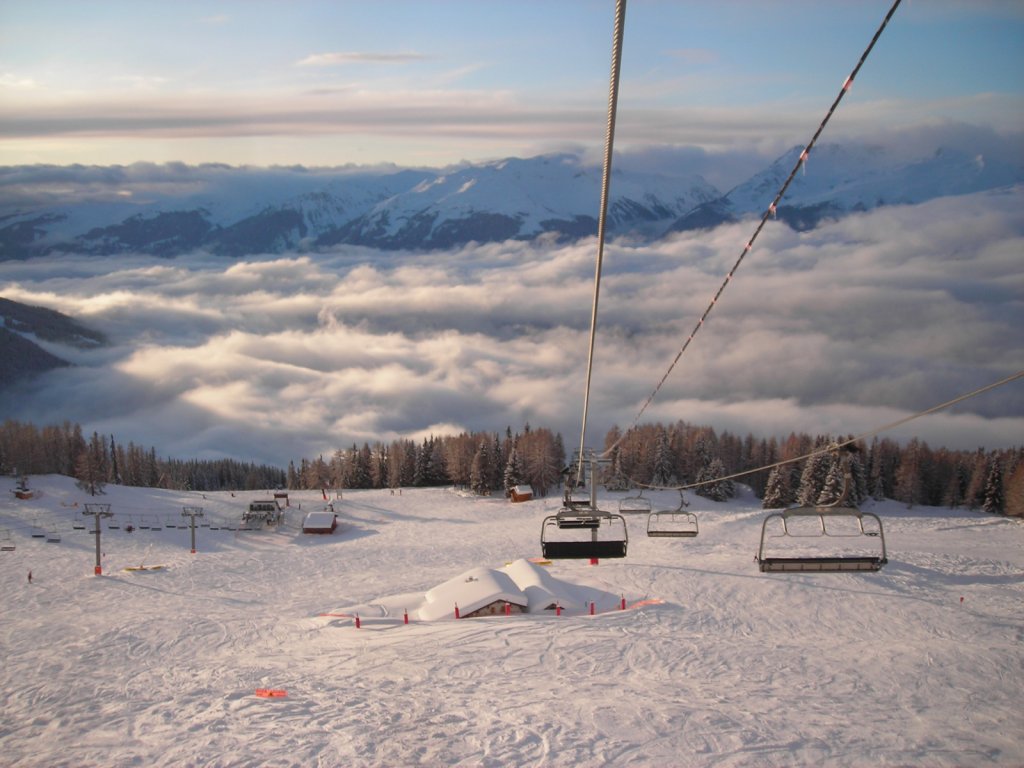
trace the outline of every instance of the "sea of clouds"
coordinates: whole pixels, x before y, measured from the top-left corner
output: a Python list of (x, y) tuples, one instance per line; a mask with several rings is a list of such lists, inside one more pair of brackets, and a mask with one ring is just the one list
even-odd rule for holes
[[(0, 263), (0, 296), (59, 310), (109, 335), (110, 346), (87, 351), (48, 347), (74, 364), (2, 395), (0, 416), (45, 424), (68, 420), (176, 458), (229, 456), (278, 464), (364, 443), (471, 430), (518, 430), (527, 422), (561, 431), (569, 447), (579, 443), (595, 270), (595, 240), (568, 245), (545, 241), (474, 245), (451, 252), (400, 253), (345, 247), (330, 252), (230, 259), (199, 254), (184, 258), (56, 256)], [(694, 340), (643, 415), (644, 421), (684, 421), (767, 437), (791, 432), (861, 434), (1024, 369), (1024, 190), (1017, 188), (853, 215), (803, 234), (770, 222)], [(601, 283), (587, 443), (599, 447), (609, 427), (631, 425), (754, 231), (750, 221), (706, 231), (683, 233), (653, 244), (609, 243)], [(1024, 433), (1024, 381), (1020, 380), (883, 435), (904, 440), (916, 434), (933, 445), (967, 449), (1018, 446)]]

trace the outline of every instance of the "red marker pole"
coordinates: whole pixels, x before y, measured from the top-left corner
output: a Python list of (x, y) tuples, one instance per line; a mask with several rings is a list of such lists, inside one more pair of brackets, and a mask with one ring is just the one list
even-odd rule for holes
[(561, 614), (561, 608), (560, 604), (556, 602), (555, 610), (556, 612), (556, 616), (560, 616)]
[(406, 609), (403, 615), (403, 620), (405, 625), (408, 625), (409, 621), (408, 613)]
[(595, 615), (595, 605), (594, 601), (590, 601), (590, 615)]
[(621, 596), (620, 610), (626, 610), (626, 601), (624, 596)]
[(361, 622), (360, 618), (358, 614), (356, 614), (355, 619), (355, 628), (360, 630), (361, 626)]
[(455, 611), (454, 613), (455, 619), (460, 619), (460, 613), (459, 608), (457, 602), (455, 605)]

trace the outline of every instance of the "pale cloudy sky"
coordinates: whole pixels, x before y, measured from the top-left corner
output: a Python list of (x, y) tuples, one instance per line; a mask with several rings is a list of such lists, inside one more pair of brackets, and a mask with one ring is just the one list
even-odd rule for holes
[[(0, 0), (0, 164), (125, 164), (138, 161), (329, 165), (380, 163), (439, 166), (461, 161), (532, 155), (567, 146), (598, 148), (603, 140), (614, 0), (294, 0), (181, 0)], [(711, 150), (748, 150), (772, 156), (804, 139), (835, 94), (891, 5), (891, 0), (704, 0), (630, 0), (626, 19), (618, 147), (692, 145)], [(832, 129), (832, 137), (950, 119), (1014, 131), (1024, 124), (1024, 5), (1016, 0), (905, 0), (866, 65)]]

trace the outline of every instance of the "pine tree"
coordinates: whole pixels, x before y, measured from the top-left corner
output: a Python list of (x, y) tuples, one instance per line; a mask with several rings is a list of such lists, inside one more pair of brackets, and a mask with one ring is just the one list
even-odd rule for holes
[[(831, 464), (828, 453), (817, 453), (806, 458), (801, 474), (797, 494), (797, 502), (804, 506), (814, 506), (822, 491)], [(819, 440), (815, 446), (819, 450), (825, 445), (825, 441)]]
[(490, 495), (491, 490), (491, 483), (490, 479), (493, 473), (491, 465), (492, 460), (488, 439), (484, 438), (480, 442), (472, 462), (470, 474), (470, 487), (473, 492), (482, 496)]
[(821, 490), (816, 500), (816, 506), (826, 506), (834, 504), (842, 497), (846, 482), (845, 473), (841, 457), (833, 454), (830, 458), (827, 474)]
[(1006, 502), (1003, 484), (1002, 464), (998, 456), (993, 455), (990, 465), (990, 469), (986, 481), (982, 509), (986, 512), (992, 514), (1004, 514)]
[(506, 496), (510, 496), (511, 492), (514, 487), (523, 483), (524, 472), (523, 468), (516, 445), (514, 443), (504, 470), (503, 485)]
[(675, 469), (676, 459), (672, 452), (667, 431), (660, 424), (657, 431), (654, 458), (654, 468), (650, 483), (656, 486), (670, 486), (676, 483)]
[(110, 471), (109, 482), (116, 484), (122, 484), (122, 479), (118, 465), (117, 452), (118, 454), (113, 435), (110, 435)]
[(773, 509), (787, 507), (791, 500), (791, 493), (789, 485), (789, 469), (787, 465), (773, 467), (768, 476), (762, 501), (762, 507), (766, 509)]
[(95, 449), (98, 444), (98, 436), (93, 436), (97, 438), (79, 454), (75, 467), (75, 475), (78, 487), (93, 496), (104, 493), (105, 480), (106, 476), (102, 454)]
[(901, 456), (896, 474), (893, 498), (906, 504), (908, 508), (921, 503), (923, 494), (921, 443), (915, 438), (908, 443)]
[(700, 495), (715, 501), (724, 501), (734, 496), (735, 490), (733, 481), (722, 479), (726, 474), (725, 466), (721, 459), (713, 457), (705, 469), (698, 475), (697, 482), (705, 484), (698, 487), (695, 492)]
[(1012, 516), (1024, 517), (1024, 461), (1018, 461), (1014, 469), (1007, 479), (1005, 493), (1005, 514)]

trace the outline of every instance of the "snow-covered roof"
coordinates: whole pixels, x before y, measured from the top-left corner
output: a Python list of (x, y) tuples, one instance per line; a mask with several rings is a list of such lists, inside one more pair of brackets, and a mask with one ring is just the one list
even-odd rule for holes
[(531, 486), (527, 485), (516, 485), (513, 489), (516, 494), (523, 495), (532, 494), (533, 491)]
[(304, 519), (303, 526), (304, 529), (313, 528), (329, 528), (334, 524), (335, 518), (335, 514), (328, 511), (313, 511), (308, 513)]
[(429, 590), (425, 596), (425, 600), (418, 613), (419, 620), (429, 621), (453, 615), (457, 603), (461, 614), (469, 614), (496, 601), (503, 600), (524, 608), (528, 606), (528, 597), (507, 573), (497, 570), (481, 567), (477, 567), (461, 574)]

